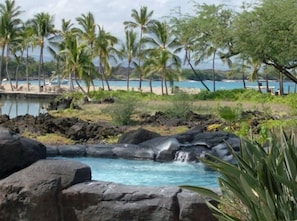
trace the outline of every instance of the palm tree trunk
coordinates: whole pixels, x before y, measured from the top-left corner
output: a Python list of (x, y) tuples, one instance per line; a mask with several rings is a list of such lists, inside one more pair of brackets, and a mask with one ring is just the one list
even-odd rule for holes
[(41, 87), (40, 78), (42, 67), (42, 48), (40, 45), (40, 52), (39, 59), (38, 74), (38, 91), (41, 92)]
[(105, 72), (103, 70), (103, 66), (101, 61), (100, 60), (101, 60), (99, 56), (99, 74), (100, 72), (101, 74), (101, 78), (102, 88), (104, 91), (104, 82), (105, 80), (103, 72)]
[(164, 87), (163, 89), (164, 85), (163, 87), (164, 81), (163, 83), (163, 78), (161, 78), (161, 94), (164, 95)]
[(213, 54), (212, 66), (213, 78), (213, 91), (216, 91), (216, 85), (215, 70), (215, 63), (216, 49)]
[(150, 89), (150, 93), (153, 93), (152, 82), (152, 77), (150, 77), (149, 83)]
[(12, 91), (14, 91), (12, 83), (10, 76), (8, 67), (9, 63), (9, 45), (7, 45), (6, 52), (6, 71), (7, 77), (9, 81), (11, 88)]
[(283, 95), (284, 94), (283, 81), (283, 77), (282, 73), (280, 73), (279, 78), (279, 95)]
[(127, 77), (127, 91), (129, 91), (129, 87), (130, 75), (130, 67), (131, 63), (129, 60), (128, 64)]
[(2, 74), (3, 72), (2, 71), (3, 61), (5, 49), (5, 45), (3, 45), (2, 48), (2, 54), (0, 60), (0, 87), (2, 83)]
[(91, 99), (88, 94), (80, 84), (78, 80), (77, 79), (76, 77), (75, 80), (75, 81), (78, 86), (85, 96), (87, 97), (88, 101), (92, 100)]
[(29, 66), (28, 68), (29, 61), (28, 63), (29, 57), (29, 48), (27, 48), (26, 51), (26, 73), (27, 87), (27, 91), (30, 91), (29, 78)]
[[(138, 59), (138, 66), (140, 67), (141, 64), (140, 54), (141, 52), (141, 48), (142, 44), (141, 43), (143, 34), (143, 30), (141, 29), (140, 35), (140, 39), (138, 53), (139, 53), (138, 56), (139, 56)], [(140, 68), (139, 71), (139, 90), (141, 93), (142, 89), (142, 69)]]

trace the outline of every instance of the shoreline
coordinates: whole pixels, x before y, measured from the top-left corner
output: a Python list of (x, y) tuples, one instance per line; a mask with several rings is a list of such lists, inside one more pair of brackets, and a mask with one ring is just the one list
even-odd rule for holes
[[(0, 93), (3, 94), (14, 94), (43, 95), (47, 94), (51, 95), (55, 95), (57, 96), (67, 92), (71, 92), (68, 85), (60, 85), (60, 87), (56, 85), (47, 85), (42, 87), (40, 92), (38, 86), (39, 85), (29, 85), (29, 91), (27, 84), (19, 84), (17, 89), (13, 83), (13, 90), (11, 89), (11, 85), (6, 82), (1, 85), (0, 89)], [(178, 87), (178, 91), (184, 92), (190, 94), (195, 94), (200, 92), (201, 90), (198, 88), (182, 88)], [(161, 87), (153, 87), (151, 92), (158, 95), (162, 95), (162, 92)], [(121, 90), (126, 91), (128, 87), (124, 86), (110, 86), (111, 90)], [(91, 86), (89, 91), (93, 91), (102, 90), (102, 87), (96, 86), (95, 87)], [(146, 87), (142, 87), (142, 92), (146, 92), (150, 93), (150, 87), (144, 86)], [(80, 89), (77, 85), (72, 91), (80, 91)], [(138, 91), (140, 90), (133, 88), (135, 87), (130, 87), (130, 91)], [(169, 89), (168, 87), (168, 93), (169, 95), (173, 94), (170, 87)], [(86, 87), (82, 87), (85, 89), (86, 91)], [(106, 86), (105, 89), (107, 91)]]

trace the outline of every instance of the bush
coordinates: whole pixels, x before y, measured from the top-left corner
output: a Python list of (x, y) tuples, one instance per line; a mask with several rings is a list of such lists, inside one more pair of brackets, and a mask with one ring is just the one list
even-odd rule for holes
[(137, 104), (137, 99), (136, 99), (132, 97), (125, 97), (127, 98), (117, 99), (115, 103), (110, 105), (106, 108), (105, 108), (103, 112), (109, 114), (112, 119), (113, 124), (118, 125), (128, 125), (132, 123), (132, 116), (135, 112)]
[(179, 118), (185, 120), (186, 120), (187, 116), (187, 114), (191, 111), (193, 111), (193, 100), (192, 96), (186, 93), (182, 92), (178, 92), (178, 93), (172, 96), (171, 99), (171, 103), (165, 112), (166, 112), (169, 117), (175, 118)]
[[(220, 220), (241, 220), (237, 217), (244, 217), (243, 220), (263, 220), (276, 221), (281, 220), (288, 221), (297, 220), (297, 187), (296, 183), (297, 175), (297, 153), (294, 134), (288, 136), (283, 132), (279, 135), (271, 134), (270, 145), (265, 149), (259, 145), (251, 141), (242, 141), (240, 154), (237, 154), (230, 148), (231, 153), (237, 161), (237, 165), (232, 165), (212, 156), (207, 160), (201, 159), (201, 161), (209, 167), (219, 172), (221, 175), (218, 179), (222, 194), (219, 195), (211, 190), (205, 188), (185, 186), (183, 188), (191, 189), (212, 198), (221, 204), (222, 206), (218, 208), (208, 203), (214, 214)], [(238, 199), (241, 204), (235, 203), (234, 199)], [(228, 208), (229, 212), (221, 208)], [(238, 215), (233, 215), (236, 210)]]

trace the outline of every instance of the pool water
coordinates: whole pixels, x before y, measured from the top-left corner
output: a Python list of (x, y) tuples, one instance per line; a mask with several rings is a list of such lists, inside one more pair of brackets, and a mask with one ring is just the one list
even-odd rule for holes
[(199, 163), (187, 163), (175, 161), (171, 163), (160, 163), (152, 161), (144, 161), (120, 159), (92, 158), (84, 157), (78, 157), (74, 158), (68, 158), (66, 159), (76, 160), (91, 166), (92, 176), (93, 180), (107, 181), (129, 185), (154, 186), (168, 186), (191, 185), (212, 188), (218, 188), (217, 177), (217, 173), (213, 171), (205, 170), (203, 165)]

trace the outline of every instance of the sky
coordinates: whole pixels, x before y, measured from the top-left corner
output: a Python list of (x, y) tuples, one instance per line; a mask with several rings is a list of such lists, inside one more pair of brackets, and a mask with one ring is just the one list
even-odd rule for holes
[[(193, 0), (41, 0), (34, 1), (30, 0), (15, 0), (16, 5), (20, 6), (23, 12), (22, 17), (24, 20), (33, 18), (35, 14), (42, 12), (47, 12), (54, 16), (55, 20), (55, 27), (60, 30), (62, 18), (69, 19), (74, 23), (76, 23), (75, 18), (92, 11), (95, 18), (96, 23), (104, 27), (105, 30), (118, 37), (124, 33), (124, 29), (123, 22), (133, 20), (131, 17), (131, 10), (134, 9), (139, 10), (141, 6), (147, 6), (150, 11), (154, 10), (153, 18), (158, 19), (164, 16), (172, 15), (174, 9), (180, 7), (183, 13), (192, 13)], [(198, 3), (217, 4), (224, 4), (232, 8), (239, 8), (241, 4), (241, 0), (194, 0)]]
[[(76, 18), (81, 16), (83, 14), (90, 12), (94, 15), (96, 23), (112, 34), (120, 39), (124, 39), (124, 27), (123, 22), (133, 20), (131, 17), (131, 10), (134, 9), (139, 10), (141, 6), (147, 6), (149, 11), (154, 11), (153, 18), (155, 19), (159, 19), (165, 16), (174, 15), (174, 10), (180, 8), (182, 13), (187, 13), (191, 14), (193, 12), (192, 7), (194, 1), (199, 4), (223, 4), (234, 9), (239, 9), (243, 0), (35, 0), (37, 1), (29, 0), (15, 0), (17, 6), (20, 6), (21, 11), (23, 11), (21, 18), (24, 20), (31, 19), (38, 13), (42, 12), (46, 12), (54, 16), (55, 26), (57, 29), (61, 29), (61, 21), (63, 17), (67, 20), (71, 19), (72, 23), (76, 24)], [(254, 0), (248, 0), (249, 2)]]

